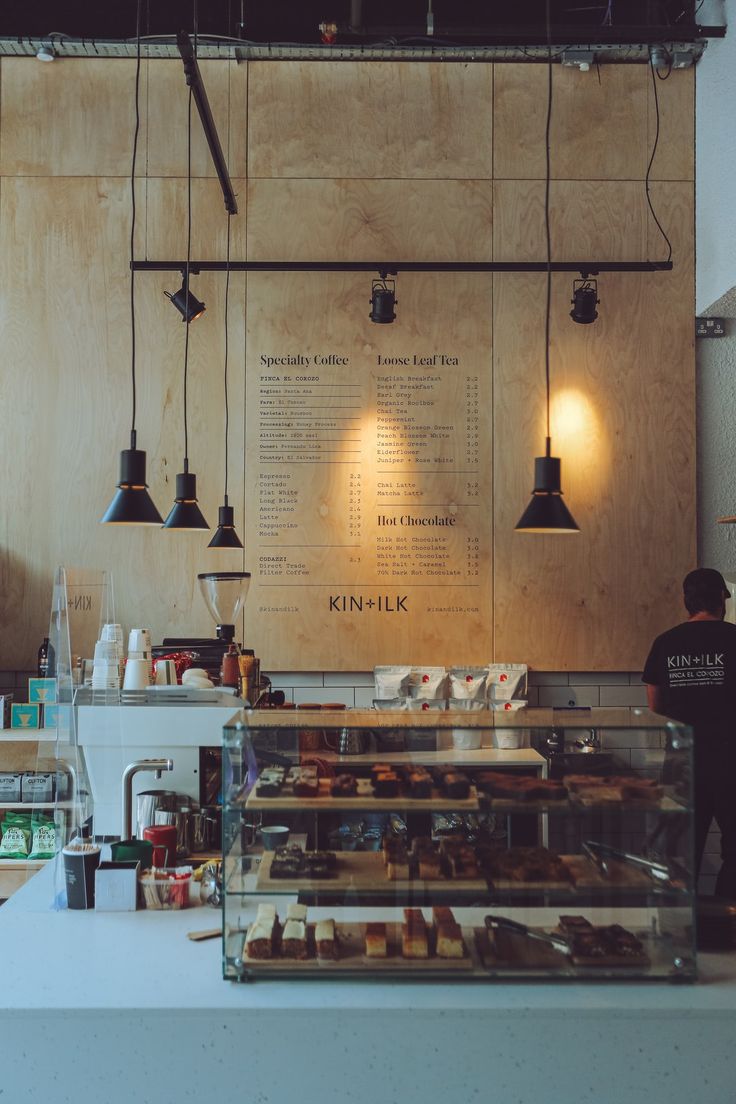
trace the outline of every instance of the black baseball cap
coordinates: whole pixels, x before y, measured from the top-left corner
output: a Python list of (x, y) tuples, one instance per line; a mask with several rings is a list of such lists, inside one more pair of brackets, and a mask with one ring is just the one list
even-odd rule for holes
[(698, 609), (709, 609), (717, 605), (724, 599), (731, 598), (731, 593), (721, 573), (714, 569), (708, 568), (698, 568), (688, 573), (683, 581), (683, 593), (686, 606), (691, 613), (695, 611), (690, 607), (694, 606)]

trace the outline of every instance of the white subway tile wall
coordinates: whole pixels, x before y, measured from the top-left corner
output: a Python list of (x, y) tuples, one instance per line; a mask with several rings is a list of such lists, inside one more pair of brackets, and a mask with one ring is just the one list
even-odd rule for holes
[[(530, 706), (552, 707), (568, 705), (635, 708), (646, 706), (646, 693), (639, 672), (550, 672), (534, 671), (529, 673), (528, 700)], [(299, 672), (277, 671), (268, 673), (274, 688), (285, 691), (286, 700), (296, 702), (343, 702), (347, 707), (370, 708), (374, 697), (373, 672)], [(607, 743), (624, 763), (636, 769), (646, 770), (649, 760), (648, 752), (659, 747), (659, 736), (643, 730), (633, 729), (629, 732), (609, 733)], [(708, 836), (699, 887), (701, 894), (713, 894), (716, 874), (720, 864), (720, 835), (715, 828)], [(36, 672), (8, 670), (0, 672), (0, 693), (13, 691), (18, 699), (20, 691), (27, 689), (27, 680)]]

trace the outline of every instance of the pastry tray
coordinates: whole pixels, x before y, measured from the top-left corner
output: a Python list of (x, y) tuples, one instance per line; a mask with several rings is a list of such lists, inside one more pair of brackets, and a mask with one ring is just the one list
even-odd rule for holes
[[(386, 923), (388, 953), (385, 959), (365, 956), (365, 923), (337, 923), (338, 956), (335, 960), (319, 959), (316, 955), (314, 941), (314, 923), (307, 923), (307, 944), (308, 956), (305, 960), (278, 956), (268, 959), (241, 958), (244, 970), (264, 975), (293, 974), (318, 970), (328, 972), (355, 971), (370, 973), (385, 971), (394, 973), (399, 970), (415, 974), (448, 973), (467, 974), (482, 967), (472, 928), (462, 928), (465, 953), (464, 958), (440, 958), (433, 953), (434, 934), (430, 924), (427, 929), (430, 955), (427, 959), (404, 958), (401, 953), (401, 923)], [(246, 932), (231, 932), (228, 938), (228, 958), (234, 953), (238, 958), (244, 954)]]
[(368, 796), (335, 797), (321, 793), (316, 797), (294, 796), (290, 786), (284, 786), (278, 795), (271, 797), (258, 797), (254, 788), (248, 795), (245, 804), (246, 810), (259, 811), (269, 810), (310, 812), (327, 811), (419, 811), (428, 812), (451, 811), (479, 811), (478, 797), (475, 787), (471, 786), (469, 798), (455, 799), (446, 797), (438, 790), (433, 788), (431, 796), (424, 799), (413, 798), (407, 795), (391, 798)]

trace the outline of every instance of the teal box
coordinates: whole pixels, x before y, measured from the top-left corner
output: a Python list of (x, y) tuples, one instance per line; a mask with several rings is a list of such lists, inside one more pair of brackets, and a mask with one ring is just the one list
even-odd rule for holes
[(51, 704), (56, 702), (56, 680), (52, 678), (29, 678), (29, 703), (45, 704)]
[(40, 705), (31, 703), (12, 703), (11, 708), (11, 729), (37, 729), (39, 726), (40, 714)]
[(46, 704), (43, 709), (43, 729), (56, 729), (59, 721), (59, 706), (56, 704)]

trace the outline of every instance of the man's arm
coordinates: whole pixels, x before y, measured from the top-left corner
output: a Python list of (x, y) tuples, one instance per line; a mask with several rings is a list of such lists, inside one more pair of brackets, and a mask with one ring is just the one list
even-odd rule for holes
[(662, 714), (664, 699), (663, 689), (660, 685), (646, 683), (646, 689), (649, 709), (653, 712)]

